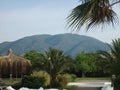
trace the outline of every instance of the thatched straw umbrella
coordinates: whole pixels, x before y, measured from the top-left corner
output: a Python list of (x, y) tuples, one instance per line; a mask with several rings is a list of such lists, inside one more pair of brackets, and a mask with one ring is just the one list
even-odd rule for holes
[(26, 75), (30, 74), (30, 69), (31, 65), (30, 61), (21, 57), (17, 56), (13, 54), (11, 49), (9, 49), (7, 55), (5, 56), (0, 56), (0, 77), (9, 77), (10, 75), (10, 78), (14, 77), (18, 78), (16, 77), (23, 77), (21, 76)]

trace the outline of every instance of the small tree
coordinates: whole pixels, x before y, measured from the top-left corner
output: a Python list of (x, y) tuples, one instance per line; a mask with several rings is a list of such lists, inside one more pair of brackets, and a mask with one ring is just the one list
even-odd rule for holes
[(24, 57), (30, 60), (32, 64), (32, 70), (39, 70), (43, 68), (42, 65), (43, 67), (42, 63), (43, 59), (43, 54), (38, 52), (34, 50), (33, 50), (26, 52), (24, 55)]
[(76, 59), (75, 59), (79, 68), (82, 72), (82, 77), (85, 77), (85, 74), (88, 72), (92, 72), (96, 70), (96, 68), (94, 56), (92, 53), (86, 53), (82, 52), (76, 56)]

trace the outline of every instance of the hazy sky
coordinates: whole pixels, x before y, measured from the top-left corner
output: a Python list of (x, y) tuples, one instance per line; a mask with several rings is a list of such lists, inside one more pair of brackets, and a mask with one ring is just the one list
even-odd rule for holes
[[(79, 0), (0, 0), (0, 43), (6, 41), (14, 41), (21, 38), (28, 36), (39, 34), (53, 34), (51, 35), (58, 34), (67, 33), (71, 33), (70, 29), (67, 29), (66, 26), (66, 18), (74, 7), (75, 7), (79, 4)], [(82, 30), (78, 32), (72, 32), (78, 34), (85, 35), (97, 38), (98, 39), (105, 42), (110, 43), (112, 39), (119, 38), (120, 36), (120, 28), (118, 28), (120, 25), (120, 24), (118, 25), (116, 25), (114, 29), (110, 26), (109, 28), (104, 28), (101, 30), (98, 28), (94, 28), (91, 31), (87, 32), (84, 30)], [(119, 18), (120, 16), (120, 7), (116, 8), (115, 6), (115, 9), (118, 15)]]

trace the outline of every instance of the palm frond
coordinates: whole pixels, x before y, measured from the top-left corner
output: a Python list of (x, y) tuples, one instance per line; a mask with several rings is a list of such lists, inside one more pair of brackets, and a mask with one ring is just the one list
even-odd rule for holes
[(118, 58), (119, 60), (120, 56), (119, 53), (120, 55), (120, 39), (116, 39), (112, 41), (113, 43), (112, 42), (113, 46), (113, 49), (112, 47), (111, 51), (116, 58), (117, 59)]
[(116, 13), (113, 11), (111, 5), (110, 7), (110, 3), (109, 0), (81, 0), (82, 2), (83, 3), (79, 5), (72, 10), (71, 14), (67, 17), (68, 23), (67, 22), (68, 27), (69, 27), (74, 30), (80, 30), (80, 29), (86, 22), (87, 26), (87, 30), (91, 27), (97, 25), (104, 24), (108, 23), (109, 24), (115, 25), (113, 24), (115, 23), (117, 19), (116, 20), (117, 16)]
[(78, 6), (72, 10), (71, 14), (67, 17), (68, 21), (68, 26), (72, 28), (73, 29), (80, 29), (83, 24), (85, 23), (88, 18), (87, 15), (89, 12), (91, 8), (90, 2), (90, 1), (83, 4)]
[(98, 52), (103, 55), (102, 58), (109, 61), (108, 63), (110, 64), (107, 64), (112, 66), (111, 69), (114, 74), (119, 75), (120, 75), (119, 69), (120, 63), (120, 39), (116, 39), (112, 41), (113, 43), (112, 42), (113, 46), (112, 48), (111, 46), (111, 52), (102, 51)]

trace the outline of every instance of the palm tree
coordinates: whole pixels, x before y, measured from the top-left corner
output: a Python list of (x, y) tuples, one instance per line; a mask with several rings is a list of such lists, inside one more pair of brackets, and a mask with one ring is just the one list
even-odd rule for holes
[(81, 2), (81, 4), (74, 8), (68, 17), (67, 16), (68, 22), (68, 26), (74, 30), (79, 30), (86, 22), (87, 26), (87, 30), (95, 25), (95, 26), (98, 25), (103, 24), (101, 25), (110, 24), (114, 25), (117, 19), (117, 16), (112, 7), (113, 6), (119, 3), (120, 3), (120, 0), (80, 0)]
[(68, 67), (69, 64), (67, 63), (69, 63), (67, 59), (69, 57), (65, 56), (64, 55), (64, 54), (62, 50), (51, 48), (50, 48), (46, 51), (45, 52), (44, 61), (42, 62), (45, 70), (50, 74), (51, 78), (51, 83), (54, 84), (58, 82), (58, 75), (62, 73), (67, 69), (68, 69), (69, 65)]
[(111, 49), (111, 53), (113, 54), (113, 59), (115, 60), (114, 71), (115, 74), (120, 76), (119, 65), (120, 67), (120, 37), (119, 39), (115, 39), (113, 42), (113, 47), (115, 47)]
[[(113, 74), (113, 62), (114, 64), (113, 56), (110, 52), (102, 51), (98, 51), (97, 54), (98, 52), (99, 59), (96, 60), (96, 63), (99, 67), (98, 71), (99, 69), (101, 72), (101, 70), (105, 73)], [(104, 66), (104, 67), (103, 68), (103, 66)]]
[(117, 39), (113, 40), (113, 47), (112, 47), (110, 52), (101, 51), (99, 52), (101, 55), (101, 57), (105, 59), (106, 61), (107, 59), (107, 62), (110, 62), (105, 64), (107, 65), (105, 66), (110, 66), (108, 67), (112, 70), (112, 74), (115, 74), (116, 76), (120, 76), (120, 72), (119, 68), (120, 64), (120, 39)]

